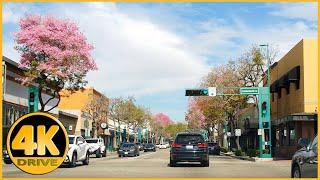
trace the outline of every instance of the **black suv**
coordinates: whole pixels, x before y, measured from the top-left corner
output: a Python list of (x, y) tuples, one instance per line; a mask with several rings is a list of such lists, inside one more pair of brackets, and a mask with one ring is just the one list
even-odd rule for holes
[(176, 166), (177, 161), (178, 162), (200, 162), (202, 166), (207, 167), (209, 166), (209, 162), (208, 145), (205, 141), (202, 135), (198, 133), (178, 133), (171, 147), (170, 154), (170, 166), (172, 167)]
[(317, 143), (318, 141), (317, 136), (309, 143), (308, 144), (308, 140), (304, 139), (300, 139), (298, 144), (303, 147), (294, 154), (292, 159), (291, 168), (291, 177), (294, 178), (306, 178), (304, 177), (311, 178), (316, 178), (317, 176), (317, 168), (318, 164), (317, 159), (317, 153), (318, 149), (317, 148)]

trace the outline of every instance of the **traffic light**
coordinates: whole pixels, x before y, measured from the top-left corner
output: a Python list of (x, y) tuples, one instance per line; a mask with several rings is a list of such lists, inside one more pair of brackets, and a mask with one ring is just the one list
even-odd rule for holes
[(38, 95), (39, 91), (37, 87), (31, 86), (33, 87), (29, 87), (28, 100), (28, 112), (30, 113), (39, 111), (38, 110)]
[(266, 117), (267, 109), (267, 103), (265, 102), (263, 102), (261, 106), (261, 112), (262, 116), (261, 114), (262, 117)]
[(185, 96), (208, 96), (209, 94), (209, 93), (208, 89), (187, 89), (186, 92)]

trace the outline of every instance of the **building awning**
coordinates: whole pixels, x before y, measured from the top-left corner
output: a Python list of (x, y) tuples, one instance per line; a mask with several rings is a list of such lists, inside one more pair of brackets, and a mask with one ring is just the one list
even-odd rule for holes
[(317, 114), (315, 113), (294, 113), (296, 114), (292, 114), (284, 118), (282, 118), (270, 121), (272, 122), (272, 125), (277, 125), (288, 122), (295, 121), (307, 121), (305, 122), (312, 121), (317, 121)]

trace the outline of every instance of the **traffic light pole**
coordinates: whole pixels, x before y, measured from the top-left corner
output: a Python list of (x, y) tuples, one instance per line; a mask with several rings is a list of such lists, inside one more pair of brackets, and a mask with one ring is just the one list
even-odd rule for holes
[[(270, 158), (272, 157), (271, 152), (271, 126), (270, 105), (270, 88), (269, 86), (267, 87), (239, 87), (225, 88), (228, 89), (239, 89), (239, 93), (225, 93), (227, 94), (221, 93), (216, 93), (215, 91), (215, 96), (224, 96), (245, 95), (253, 95), (257, 96), (258, 101), (258, 105), (259, 127), (258, 133), (259, 139), (259, 152), (260, 158)], [(208, 92), (203, 89), (198, 89), (194, 90), (186, 90), (186, 96), (210, 96)]]

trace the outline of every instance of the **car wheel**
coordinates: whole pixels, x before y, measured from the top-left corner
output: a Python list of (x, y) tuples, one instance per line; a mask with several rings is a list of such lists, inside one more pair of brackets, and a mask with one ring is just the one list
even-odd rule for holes
[(88, 151), (86, 154), (86, 157), (84, 161), (83, 162), (84, 165), (88, 165), (89, 163), (90, 156), (89, 158), (90, 155)]
[(292, 174), (292, 178), (301, 178), (301, 174), (300, 169), (298, 165), (296, 165), (293, 167)]
[(170, 167), (175, 167), (176, 166), (176, 162), (175, 161), (170, 159)]
[(99, 158), (103, 157), (102, 156), (100, 149), (98, 149), (96, 153), (96, 157)]
[(117, 156), (121, 158), (123, 156), (119, 155)]
[(76, 165), (77, 158), (77, 154), (75, 153), (73, 153), (72, 158), (70, 163), (70, 167), (75, 167)]
[(106, 157), (107, 155), (107, 151), (106, 150), (102, 153), (102, 157)]
[(204, 167), (209, 167), (209, 161), (205, 161), (201, 162), (201, 165)]
[(12, 163), (11, 159), (4, 159), (4, 163), (7, 164), (12, 164)]

